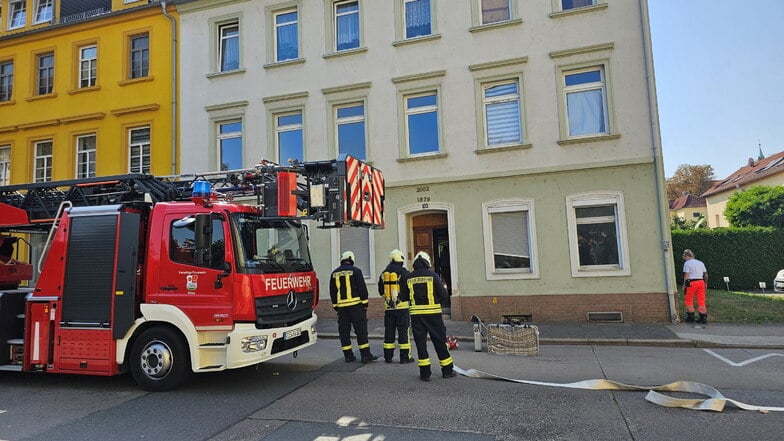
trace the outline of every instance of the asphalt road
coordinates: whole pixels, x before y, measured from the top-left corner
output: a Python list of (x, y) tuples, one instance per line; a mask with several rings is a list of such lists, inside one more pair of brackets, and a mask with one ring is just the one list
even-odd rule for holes
[[(128, 375), (111, 378), (0, 372), (0, 440), (188, 440), (341, 441), (444, 440), (466, 441), (491, 440), (655, 440), (668, 439), (713, 440), (780, 440), (783, 412), (760, 413), (729, 406), (721, 413), (662, 407), (645, 400), (645, 392), (579, 390), (464, 377), (445, 379), (435, 375), (430, 383), (418, 381), (416, 365), (344, 363), (336, 340), (321, 340), (308, 351), (254, 368), (195, 376), (182, 388), (168, 393), (148, 393), (137, 389)], [(784, 352), (756, 349), (719, 349), (612, 346), (541, 346), (539, 356), (494, 355), (476, 351), (466, 343), (453, 353), (457, 366), (517, 379), (562, 383), (593, 379), (609, 379), (628, 384), (652, 386), (680, 380), (704, 383), (717, 388), (728, 398), (752, 405), (784, 407)], [(679, 397), (705, 398), (686, 394), (670, 394)]]

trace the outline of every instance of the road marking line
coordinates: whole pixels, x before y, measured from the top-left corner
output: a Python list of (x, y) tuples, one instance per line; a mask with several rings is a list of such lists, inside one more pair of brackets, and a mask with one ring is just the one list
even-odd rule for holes
[(724, 362), (729, 365), (735, 367), (741, 367), (752, 363), (758, 361), (771, 357), (780, 356), (784, 357), (784, 354), (775, 353), (771, 353), (756, 357), (740, 362), (734, 362), (716, 353), (709, 349), (704, 349), (704, 351)]

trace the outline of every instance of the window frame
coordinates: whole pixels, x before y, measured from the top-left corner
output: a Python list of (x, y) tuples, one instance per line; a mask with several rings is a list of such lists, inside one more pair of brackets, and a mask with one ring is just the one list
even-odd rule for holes
[[(441, 126), (443, 126), (441, 119), (441, 102), (440, 87), (435, 87), (417, 91), (411, 91), (402, 94), (402, 102), (404, 117), (405, 149), (406, 157), (411, 158), (435, 155), (441, 154), (443, 142)], [(436, 118), (436, 125), (435, 130), (437, 137), (437, 145), (435, 151), (430, 151), (418, 153), (412, 153), (411, 136), (410, 117), (417, 115), (431, 114), (435, 112)], [(418, 107), (413, 110), (409, 106), (408, 99), (425, 97), (433, 95), (436, 99), (436, 104)]]
[(556, 18), (564, 16), (579, 14), (605, 9), (608, 7), (606, 0), (592, 0), (592, 4), (588, 5), (569, 8), (563, 8), (563, 0), (551, 0), (552, 6), (552, 12), (550, 15), (551, 18)]
[[(559, 126), (560, 136), (559, 144), (580, 143), (619, 137), (616, 127), (613, 97), (612, 78), (609, 58), (594, 60), (579, 63), (558, 65), (556, 69), (559, 118), (560, 122)], [(567, 94), (582, 91), (601, 90), (604, 121), (605, 126), (604, 131), (600, 132), (575, 135), (570, 134)], [(599, 70), (602, 77), (601, 83), (592, 83), (566, 87), (566, 80), (567, 75), (589, 72)], [(602, 84), (598, 89), (596, 84)]]
[[(425, 38), (434, 34), (434, 6), (435, 0), (402, 0), (402, 6), (401, 10), (402, 14), (401, 18), (402, 22), (402, 39), (409, 40), (420, 38)], [(419, 2), (424, 1), (428, 2), (428, 23), (430, 30), (428, 33), (410, 36), (408, 34), (409, 29), (407, 15), (407, 5), (410, 3)]]
[[(26, 11), (26, 0), (16, 0), (18, 1), (9, 0), (8, 4), (8, 13), (7, 30), (12, 30), (21, 28), (25, 27), (27, 22)], [(14, 9), (15, 6), (20, 6), (20, 8), (15, 10)]]
[[(150, 49), (151, 43), (150, 32), (145, 31), (128, 35), (128, 80), (136, 80), (150, 77), (151, 68)], [(146, 47), (138, 49), (134, 49), (134, 42), (139, 39), (146, 39)], [(135, 59), (137, 54), (141, 57), (138, 61), (139, 67), (136, 68), (137, 61)], [(145, 59), (146, 61), (146, 68), (145, 65)]]
[[(566, 210), (571, 269), (572, 277), (603, 277), (626, 276), (631, 275), (628, 235), (623, 192), (619, 191), (593, 191), (568, 195), (566, 197)], [(586, 208), (603, 206), (614, 205), (614, 214), (613, 219), (616, 231), (618, 259), (618, 264), (586, 265), (580, 265), (580, 255), (577, 225), (581, 223), (576, 217), (576, 208)]]
[[(482, 202), (482, 216), (485, 257), (485, 264), (486, 280), (535, 279), (540, 278), (535, 216), (534, 200), (529, 198), (504, 198)], [(513, 212), (525, 212), (527, 217), (527, 227), (529, 259), (530, 264), (528, 269), (520, 268), (503, 269), (495, 268), (495, 251), (493, 245), (493, 232), (492, 213), (511, 213)]]
[[(272, 34), (271, 38), (272, 44), (273, 63), (279, 63), (290, 62), (301, 58), (301, 16), (299, 3), (271, 11), (271, 26)], [(282, 59), (280, 55), (280, 50), (278, 30), (285, 26), (296, 26), (296, 53), (295, 57)], [(277, 18), (282, 15), (290, 14), (291, 13), (296, 13), (296, 19), (292, 22), (288, 22), (281, 25), (277, 23)]]
[[(525, 107), (523, 101), (523, 82), (522, 73), (517, 75), (497, 77), (478, 81), (478, 93), (480, 102), (481, 122), (481, 149), (500, 149), (517, 146), (521, 146), (527, 143), (528, 136), (525, 125)], [(503, 84), (515, 84), (517, 87), (516, 99), (518, 115), (517, 127), (518, 131), (519, 139), (515, 141), (491, 144), (490, 139), (490, 128), (488, 122), (488, 106), (513, 101), (508, 95), (488, 98), (486, 95), (487, 90)]]
[[(333, 229), (331, 236), (331, 248), (336, 251), (331, 253), (333, 257), (332, 268), (339, 265), (339, 257), (343, 251), (353, 251), (357, 260), (355, 264), (362, 272), (366, 283), (375, 283), (377, 278), (376, 274), (375, 251), (375, 235), (372, 229), (366, 228), (343, 228), (339, 229)], [(362, 264), (359, 260), (364, 257), (365, 250), (359, 251), (357, 247), (342, 238), (344, 231), (347, 234), (354, 234), (367, 233), (367, 260), (368, 268), (363, 268)]]
[[(54, 148), (53, 139), (45, 139), (43, 140), (35, 141), (33, 144), (33, 151), (34, 155), (33, 160), (33, 183), (46, 182), (52, 182), (53, 154)], [(38, 149), (45, 144), (49, 144), (50, 153), (46, 154), (41, 154)], [(42, 170), (42, 178), (39, 178), (38, 170)], [(39, 167), (39, 162), (43, 165)]]
[[(86, 133), (81, 135), (77, 135), (75, 138), (75, 178), (78, 179), (87, 178), (96, 176), (97, 137), (96, 133)], [(93, 145), (85, 149), (82, 148), (81, 141), (89, 138), (93, 138)], [(84, 167), (86, 167), (86, 174), (79, 170)]]
[[(295, 158), (304, 161), (306, 148), (305, 143), (305, 121), (304, 110), (300, 108), (280, 112), (276, 112), (272, 114), (273, 121), (275, 144), (275, 156), (280, 164), (286, 164), (286, 161), (291, 158), (285, 158), (281, 156), (281, 134), (299, 131), (301, 144), (301, 158)], [(297, 124), (279, 125), (279, 118), (289, 116), (298, 115), (300, 116), (300, 122)]]
[[(9, 102), (13, 102), (14, 80), (14, 75), (15, 65), (14, 60), (10, 59), (8, 60), (0, 60), (0, 103)], [(3, 74), (3, 68), (10, 65), (10, 73)], [(3, 84), (5, 84), (5, 91), (3, 91)]]
[(489, 22), (484, 22), (483, 9), (483, 4), (484, 0), (471, 0), (472, 27), (468, 31), (473, 32), (482, 31), (506, 26), (522, 24), (523, 20), (519, 17), (517, 0), (507, 0), (508, 4), (509, 17), (508, 19)]
[[(244, 153), (245, 149), (244, 138), (245, 124), (243, 118), (232, 118), (230, 119), (223, 119), (215, 121), (216, 151), (216, 159), (219, 170), (224, 170), (223, 165), (223, 141), (240, 140), (240, 156), (242, 163), (239, 168), (243, 168), (244, 164)], [(222, 127), (233, 124), (240, 124), (240, 130), (238, 133), (237, 131), (222, 133)]]
[[(339, 155), (343, 153), (352, 154), (349, 152), (341, 152), (340, 133), (341, 125), (355, 124), (361, 122), (364, 136), (362, 149), (365, 151), (361, 158), (357, 155), (351, 155), (358, 159), (363, 160), (367, 160), (368, 154), (368, 144), (369, 140), (368, 133), (368, 124), (367, 99), (360, 99), (358, 100), (351, 100), (344, 102), (332, 104), (332, 117), (334, 132), (334, 143), (336, 154)], [(362, 106), (362, 116), (352, 116), (340, 118), (338, 114), (341, 109), (345, 109)]]
[[(239, 18), (234, 18), (234, 19), (222, 21), (216, 23), (216, 46), (216, 72), (221, 73), (234, 72), (242, 69), (241, 32), (241, 27)], [(236, 40), (237, 52), (237, 65), (233, 68), (224, 68), (224, 41), (228, 41), (230, 40)], [(224, 37), (223, 30), (236, 26), (236, 36)]]
[[(150, 174), (152, 166), (152, 129), (151, 125), (140, 125), (142, 126), (129, 127), (127, 130), (128, 162), (128, 173), (135, 173)], [(133, 142), (133, 133), (137, 131), (143, 131), (147, 129), (148, 135), (145, 142)], [(139, 170), (133, 170), (134, 156), (139, 160)], [(138, 156), (134, 151), (137, 147), (139, 149)], [(147, 157), (147, 162), (146, 171), (144, 160)], [(148, 151), (145, 155), (144, 150), (146, 145)]]
[(5, 186), (10, 184), (11, 180), (11, 165), (12, 157), (11, 159), (12, 147), (10, 144), (4, 144), (0, 146), (0, 186)]
[[(35, 9), (35, 18), (33, 24), (37, 24), (46, 23), (52, 21), (54, 17), (54, 0), (36, 0)], [(41, 14), (47, 12), (48, 10), (47, 16), (41, 19)]]
[[(37, 96), (45, 96), (54, 94), (55, 74), (55, 53), (52, 51), (35, 54), (36, 66), (36, 74), (35, 78), (36, 84), (35, 90)], [(42, 66), (42, 62), (47, 58), (51, 58), (51, 66)], [(48, 74), (44, 77), (44, 71)], [(44, 81), (45, 85), (41, 86)]]
[[(98, 45), (94, 43), (78, 47), (79, 60), (78, 75), (78, 81), (77, 88), (82, 89), (89, 88), (97, 86), (97, 73), (98, 51)], [(84, 50), (94, 49), (95, 55), (91, 58), (84, 58)], [(86, 78), (83, 76), (85, 73), (85, 62), (88, 66), (87, 71), (89, 76)], [(85, 80), (88, 82), (84, 84)]]

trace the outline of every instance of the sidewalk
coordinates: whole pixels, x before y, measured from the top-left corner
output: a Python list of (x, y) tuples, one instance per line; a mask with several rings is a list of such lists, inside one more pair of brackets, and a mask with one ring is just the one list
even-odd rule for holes
[[(784, 349), (784, 324), (721, 324), (696, 325), (687, 323), (668, 324), (584, 323), (532, 323), (538, 327), (540, 345), (615, 345), (716, 348), (727, 347), (737, 348)], [(448, 335), (457, 336), (463, 344), (474, 344), (473, 322), (445, 320)], [(338, 338), (337, 321), (334, 317), (319, 317), (317, 328), (320, 338)], [(368, 320), (369, 336), (371, 340), (383, 340), (384, 329), (383, 318)]]

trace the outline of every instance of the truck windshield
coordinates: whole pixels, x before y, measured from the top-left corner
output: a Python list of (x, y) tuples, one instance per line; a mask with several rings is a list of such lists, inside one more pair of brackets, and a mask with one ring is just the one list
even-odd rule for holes
[(241, 245), (238, 250), (238, 261), (239, 271), (249, 273), (279, 273), (312, 271), (313, 269), (304, 230), (298, 221), (286, 220), (274, 220), (266, 219), (259, 215), (247, 213), (235, 213), (233, 217), (233, 224), (238, 241)]

